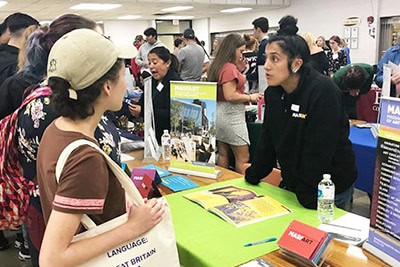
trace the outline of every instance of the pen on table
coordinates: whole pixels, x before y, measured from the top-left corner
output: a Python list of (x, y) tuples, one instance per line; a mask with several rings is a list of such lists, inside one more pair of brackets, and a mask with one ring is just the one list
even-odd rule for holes
[(354, 228), (346, 226), (340, 225), (329, 223), (323, 223), (323, 224), (336, 227), (347, 229), (352, 230), (359, 231), (363, 231), (360, 229)]
[(254, 242), (252, 242), (244, 244), (244, 247), (247, 247), (256, 245), (265, 243), (272, 242), (277, 240), (277, 238), (273, 237), (271, 238), (270, 238)]

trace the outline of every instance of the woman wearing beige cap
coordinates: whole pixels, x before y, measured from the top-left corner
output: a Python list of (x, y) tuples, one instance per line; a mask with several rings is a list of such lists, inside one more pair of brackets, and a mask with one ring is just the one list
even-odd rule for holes
[(83, 214), (87, 214), (96, 224), (101, 224), (125, 213), (125, 202), (124, 191), (113, 173), (109, 171), (104, 158), (97, 150), (87, 145), (80, 146), (72, 152), (66, 161), (58, 181), (54, 177), (56, 164), (61, 153), (70, 143), (80, 139), (84, 139), (97, 144), (94, 138), (94, 132), (104, 112), (108, 110), (115, 111), (120, 110), (126, 89), (124, 77), (124, 64), (112, 42), (92, 30), (78, 29), (65, 35), (55, 43), (50, 52), (48, 63), (48, 81), (53, 93), (51, 100), (55, 110), (61, 115), (46, 130), (41, 141), (37, 163), (37, 174), (40, 190), (43, 212), (47, 226), (40, 254), (40, 266), (75, 266), (83, 263), (118, 245), (139, 236), (154, 227), (161, 219), (164, 209), (154, 200), (145, 201), (144, 205), (130, 207), (128, 221), (120, 226), (95, 237), (71, 243), (72, 239), (76, 233), (80, 231), (80, 222)]

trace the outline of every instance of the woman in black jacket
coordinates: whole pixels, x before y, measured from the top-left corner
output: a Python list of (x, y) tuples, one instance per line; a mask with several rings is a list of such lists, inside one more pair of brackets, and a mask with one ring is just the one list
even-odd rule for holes
[(352, 145), (348, 138), (349, 130), (349, 123), (341, 102), (341, 95), (339, 90), (329, 78), (318, 73), (307, 65), (310, 56), (310, 52), (306, 43), (297, 33), (296, 18), (288, 16), (281, 19), (277, 35), (271, 37), (266, 48), (266, 63), (264, 67), (269, 86), (265, 92), (265, 110), (263, 127), (251, 167), (246, 170), (245, 180), (252, 184), (258, 184), (264, 177), (270, 173), (278, 160), (283, 180), (280, 186), (295, 193), (299, 202), (305, 207), (315, 209), (317, 205), (317, 189), (324, 173), (331, 174), (336, 187), (335, 198), (335, 206), (348, 209), (354, 188), (353, 184), (357, 176), (355, 161)]
[[(161, 138), (164, 129), (170, 130), (170, 81), (182, 81), (182, 80), (177, 73), (178, 65), (179, 64), (176, 57), (170, 54), (169, 50), (164, 47), (155, 47), (150, 51), (148, 55), (149, 67), (152, 74), (152, 100), (155, 122), (155, 132), (158, 143), (161, 144)], [(132, 115), (136, 117), (144, 117), (144, 93), (141, 98), (139, 101), (138, 105), (132, 104), (129, 105), (129, 109)]]

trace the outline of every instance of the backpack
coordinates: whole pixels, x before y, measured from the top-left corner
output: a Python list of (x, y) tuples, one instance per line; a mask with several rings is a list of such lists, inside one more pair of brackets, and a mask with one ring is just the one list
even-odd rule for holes
[(33, 100), (40, 97), (51, 95), (51, 89), (48, 87), (40, 87), (26, 97), (19, 108), (11, 114), (4, 118), (0, 122), (0, 230), (6, 230), (16, 228), (25, 223), (27, 211), (29, 206), (29, 199), (35, 188), (35, 186), (33, 182), (24, 178), (21, 164), (18, 158), (19, 153), (15, 139), (19, 112), (25, 108), (25, 106)]

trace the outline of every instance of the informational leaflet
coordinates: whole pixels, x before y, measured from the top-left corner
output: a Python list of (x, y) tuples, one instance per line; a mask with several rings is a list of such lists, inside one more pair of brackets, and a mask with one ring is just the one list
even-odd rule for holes
[(381, 102), (380, 121), (375, 168), (375, 173), (373, 195), (371, 209), (370, 223), (371, 227), (368, 239), (364, 246), (368, 250), (375, 254), (390, 264), (395, 265), (400, 261), (400, 163), (400, 99), (396, 98), (382, 98)]
[(196, 175), (214, 179), (218, 176), (215, 169), (216, 131), (215, 125), (216, 117), (216, 105), (217, 87), (216, 83), (171, 81), (171, 157), (169, 170), (173, 172)]

